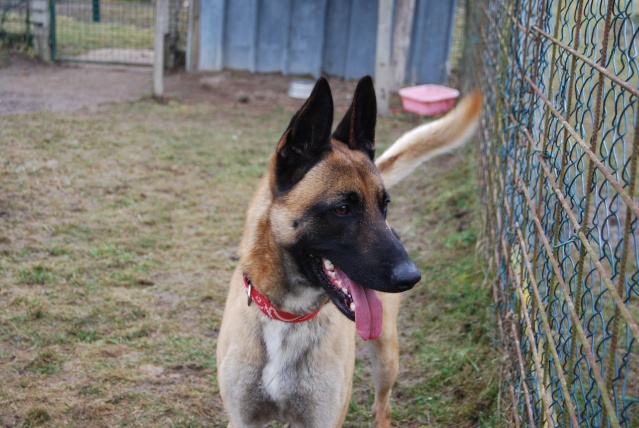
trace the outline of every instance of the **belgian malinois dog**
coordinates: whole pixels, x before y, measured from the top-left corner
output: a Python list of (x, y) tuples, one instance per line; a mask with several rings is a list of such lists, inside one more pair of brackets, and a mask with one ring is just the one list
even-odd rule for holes
[(366, 75), (358, 84), (350, 107), (332, 135), (333, 101), (327, 79), (319, 79), (311, 95), (293, 118), (280, 140), (248, 210), (244, 234), (239, 249), (240, 259), (231, 281), (217, 347), (218, 382), (231, 427), (262, 427), (273, 419), (288, 423), (290, 427), (342, 427), (349, 405), (355, 356), (355, 331), (371, 345), (375, 387), (375, 399), (372, 414), (375, 427), (390, 427), (390, 392), (397, 376), (399, 352), (396, 322), (399, 309), (399, 293), (411, 289), (420, 279), (420, 273), (387, 223), (386, 212), (390, 199), (387, 190), (422, 162), (438, 153), (463, 144), (471, 136), (481, 110), (481, 96), (474, 92), (454, 110), (439, 120), (419, 127), (404, 135), (375, 162), (376, 101), (372, 79)]

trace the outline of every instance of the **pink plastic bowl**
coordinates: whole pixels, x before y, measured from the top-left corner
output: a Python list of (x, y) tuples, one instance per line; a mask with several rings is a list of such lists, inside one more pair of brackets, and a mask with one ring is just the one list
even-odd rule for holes
[(399, 89), (399, 93), (402, 98), (402, 102), (404, 110), (426, 116), (433, 115), (445, 112), (451, 109), (454, 105), (456, 99), (459, 95), (459, 91), (455, 89), (439, 85), (429, 84)]

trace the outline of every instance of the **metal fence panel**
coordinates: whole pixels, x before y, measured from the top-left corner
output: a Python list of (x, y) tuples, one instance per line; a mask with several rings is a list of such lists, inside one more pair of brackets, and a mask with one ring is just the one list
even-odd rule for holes
[(486, 100), (478, 153), (480, 189), (484, 207), (488, 259), (495, 273), (494, 298), (504, 349), (513, 361), (504, 385), (505, 401), (517, 426), (639, 427), (639, 206), (637, 197), (639, 144), (637, 34), (638, 0), (484, 0), (466, 2), (467, 24), (465, 45), (466, 83), (483, 86)]
[(26, 0), (0, 0), (0, 47), (16, 45), (29, 45), (32, 41), (31, 15), (32, 11), (31, 4)]
[[(155, 14), (155, 2), (151, 0), (52, 0), (55, 42), (54, 58), (58, 60), (120, 64), (151, 65), (153, 61)], [(181, 0), (169, 0), (169, 20), (166, 41), (168, 67), (183, 65), (185, 60), (188, 19), (188, 11)]]

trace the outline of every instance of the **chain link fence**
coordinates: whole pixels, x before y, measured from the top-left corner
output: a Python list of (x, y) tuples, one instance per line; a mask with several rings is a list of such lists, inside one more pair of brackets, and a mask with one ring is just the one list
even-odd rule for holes
[(495, 276), (493, 294), (503, 348), (509, 362), (502, 378), (502, 406), (514, 426), (545, 427), (639, 427), (639, 218), (637, 161), (639, 144), (637, 33), (639, 29), (639, 0), (467, 0), (466, 5), (464, 85), (484, 88), (485, 108), (479, 139), (478, 164), (480, 190), (484, 208), (485, 250)]

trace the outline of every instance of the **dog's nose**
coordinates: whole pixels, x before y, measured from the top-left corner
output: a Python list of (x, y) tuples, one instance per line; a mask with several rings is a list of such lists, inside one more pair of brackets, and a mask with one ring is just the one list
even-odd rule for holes
[(399, 291), (406, 291), (412, 288), (421, 279), (421, 275), (417, 267), (410, 259), (397, 265), (393, 268), (391, 279), (392, 285)]

